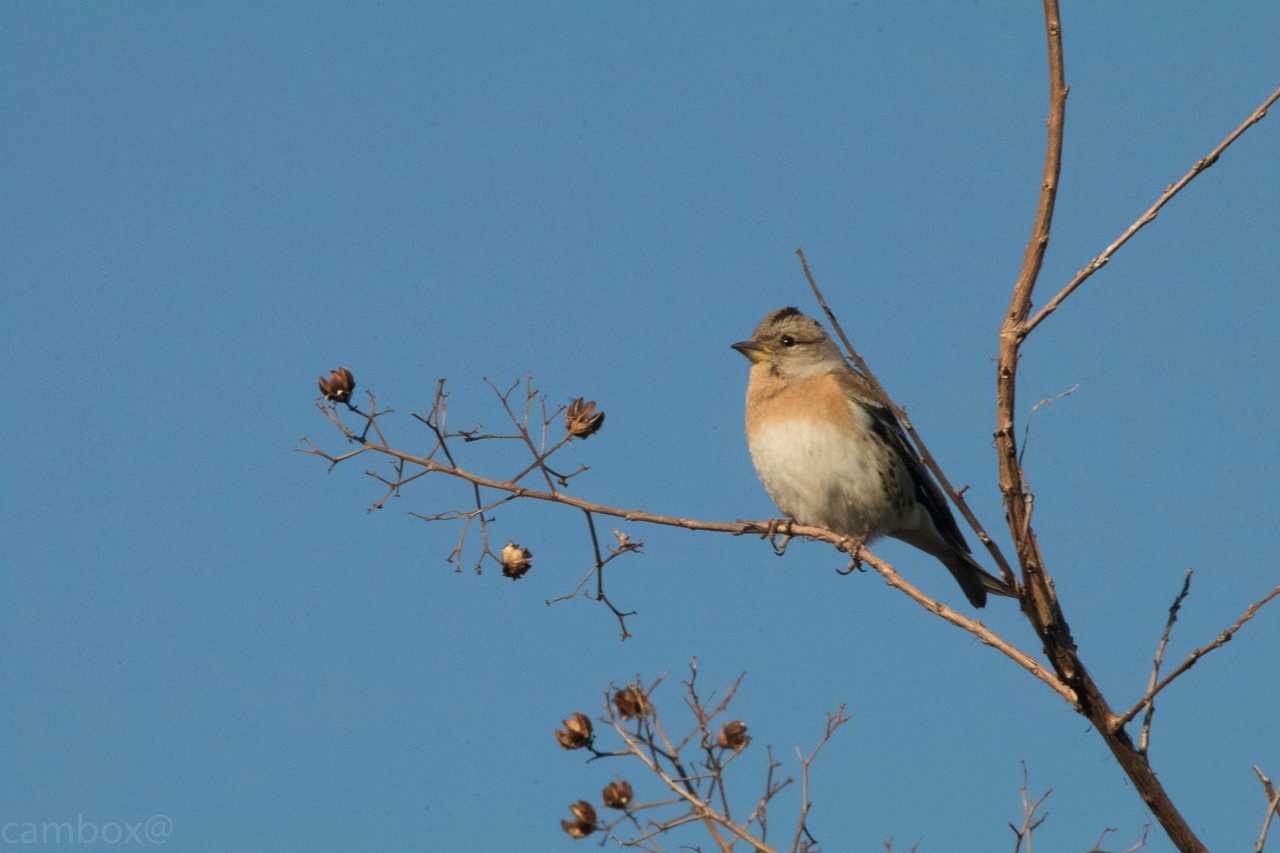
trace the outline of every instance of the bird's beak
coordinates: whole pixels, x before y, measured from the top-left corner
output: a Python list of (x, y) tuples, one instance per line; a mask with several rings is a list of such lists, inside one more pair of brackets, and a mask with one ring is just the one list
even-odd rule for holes
[(770, 355), (769, 351), (760, 344), (752, 340), (736, 342), (730, 346), (739, 352), (747, 358), (754, 364), (760, 363), (768, 359)]

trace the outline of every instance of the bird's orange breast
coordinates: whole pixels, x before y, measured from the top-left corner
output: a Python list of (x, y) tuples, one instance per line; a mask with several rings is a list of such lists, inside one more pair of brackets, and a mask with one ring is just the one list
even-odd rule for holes
[(768, 365), (760, 364), (751, 368), (746, 407), (746, 429), (749, 435), (757, 428), (782, 421), (800, 419), (829, 423), (834, 426), (853, 428), (853, 414), (849, 398), (834, 375), (826, 373), (803, 379), (787, 382), (772, 373)]

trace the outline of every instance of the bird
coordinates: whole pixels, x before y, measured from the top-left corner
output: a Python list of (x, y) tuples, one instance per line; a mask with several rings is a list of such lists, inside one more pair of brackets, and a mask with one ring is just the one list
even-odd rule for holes
[(867, 379), (851, 367), (820, 324), (793, 306), (770, 311), (756, 327), (750, 339), (730, 345), (751, 361), (745, 408), (745, 427), (750, 456), (763, 487), (780, 510), (797, 523), (822, 527), (868, 544), (883, 535), (903, 541), (937, 558), (952, 574), (971, 605), (984, 608), (988, 592), (1012, 596), (1011, 588), (976, 563), (941, 490), (911, 447), (894, 413), (880, 400)]

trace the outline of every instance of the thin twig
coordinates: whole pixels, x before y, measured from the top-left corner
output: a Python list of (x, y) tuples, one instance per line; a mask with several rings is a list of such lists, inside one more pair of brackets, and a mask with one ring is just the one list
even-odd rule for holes
[(1258, 839), (1255, 845), (1255, 853), (1260, 853), (1264, 850), (1270, 826), (1280, 804), (1280, 792), (1271, 798)]
[(625, 641), (632, 636), (626, 625), (626, 616), (635, 615), (636, 611), (623, 611), (616, 607), (604, 592), (604, 567), (606, 563), (621, 552), (615, 552), (610, 558), (606, 559), (602, 555), (593, 516), (591, 510), (583, 510), (587, 522), (594, 555), (594, 571), (597, 579), (596, 600), (604, 603), (618, 620), (621, 633), (621, 640)]
[(1024, 425), (1022, 445), (1018, 459), (1019, 466), (1022, 466), (1029, 440), (1029, 431), (1032, 419), (1039, 410), (1073, 394), (1081, 385), (1077, 383), (1049, 398), (1042, 399), (1033, 406), (1028, 414)]
[(1260, 833), (1259, 837), (1255, 845), (1255, 853), (1262, 853), (1265, 846), (1270, 825), (1280, 803), (1280, 793), (1274, 788), (1270, 779), (1263, 773), (1258, 765), (1254, 765), (1253, 768), (1262, 786), (1268, 802), (1268, 807)]
[(802, 768), (802, 785), (801, 807), (792, 846), (793, 851), (801, 850), (801, 835), (808, 835), (812, 842), (812, 836), (807, 829), (807, 818), (812, 806), (809, 787), (809, 772), (811, 766), (821, 751), (840, 727), (849, 722), (851, 718), (845, 712), (846, 706), (842, 703), (835, 712), (828, 712), (824, 732), (819, 742), (807, 756), (797, 750), (797, 755), (800, 759)]
[[(500, 558), (491, 551), (488, 533), (488, 524), (490, 520), (486, 518), (482, 493), (478, 484), (472, 483), (473, 498), (476, 509), (474, 514), (468, 513), (465, 517), (465, 522), (453, 549), (446, 561), (455, 564), (455, 571), (461, 571), (462, 553), (472, 520), (478, 519), (482, 537), (481, 549), (473, 569), (478, 575), (482, 570), (485, 558), (490, 557), (496, 562), (500, 562)], [(437, 382), (431, 413), (425, 418), (414, 413), (413, 416), (428, 427), (436, 437), (437, 446), (452, 466), (457, 469), (457, 463), (449, 448), (447, 440), (447, 401), (448, 395), (445, 391), (445, 381), (442, 377)], [(381, 442), (384, 446), (387, 442), (380, 435)]]
[(774, 758), (771, 745), (766, 747), (768, 762), (764, 790), (757, 804), (747, 819), (744, 825), (749, 827), (753, 821), (760, 827), (760, 834), (761, 840), (767, 841), (768, 833), (768, 823), (767, 812), (770, 801), (781, 791), (794, 782), (793, 778), (789, 777), (780, 783), (775, 784), (773, 780), (775, 771), (783, 765)]
[[(1175, 623), (1182, 604), (1189, 593), (1193, 570), (1188, 568), (1182, 587), (1169, 609), (1168, 617), (1155, 655), (1147, 689), (1149, 693), (1154, 690), (1172, 629)], [(1156, 705), (1152, 700), (1147, 706), (1142, 725), (1138, 750), (1145, 754), (1148, 750), (1150, 729)]]
[[(1135, 853), (1136, 851), (1145, 847), (1149, 836), (1151, 825), (1149, 823), (1144, 825), (1141, 837), (1133, 844), (1122, 852), (1124, 853)], [(1102, 848), (1102, 844), (1107, 834), (1116, 832), (1115, 828), (1108, 827), (1103, 829), (1096, 842), (1093, 844), (1088, 853), (1107, 853)]]
[(755, 838), (746, 829), (726, 818), (688, 788), (686, 783), (673, 778), (658, 762), (654, 760), (633, 734), (623, 725), (606, 699), (606, 706), (609, 722), (634, 756), (639, 760), (671, 790), (688, 803), (696, 814), (702, 819), (713, 839), (722, 850), (731, 850), (730, 844), (719, 834), (717, 827), (721, 827), (762, 853), (776, 853), (775, 849), (769, 846), (761, 839)]
[(696, 656), (690, 663), (691, 676), (685, 684), (688, 697), (685, 701), (695, 718), (695, 729), (689, 733), (676, 749), (681, 751), (695, 734), (700, 734), (700, 745), (706, 756), (705, 764), (711, 776), (705, 797), (709, 798), (718, 788), (722, 812), (728, 818), (732, 818), (723, 773), (725, 768), (741, 751), (733, 753), (727, 761), (721, 761), (721, 753), (709, 728), (711, 722), (726, 710), (736, 694), (746, 674), (742, 672), (730, 686), (716, 707), (709, 710), (699, 696), (696, 688), (697, 662)]
[(1224, 645), (1269, 602), (1280, 595), (1280, 585), (1250, 605), (1236, 622), (1222, 632), (1214, 641), (1191, 652), (1181, 664), (1156, 685), (1149, 689), (1142, 699), (1122, 715), (1115, 717), (1111, 722), (1112, 731), (1117, 730), (1135, 717), (1152, 699), (1193, 666), (1206, 654)]
[(1059, 307), (1072, 293), (1099, 269), (1108, 263), (1112, 255), (1140, 230), (1155, 219), (1161, 208), (1195, 178), (1214, 164), (1228, 147), (1247, 130), (1263, 118), (1280, 97), (1279, 87), (1264, 100), (1262, 104), (1208, 154), (1196, 162), (1182, 178), (1167, 187), (1152, 205), (1114, 241), (1082, 269), (1047, 303), (1028, 321), (1021, 324), (1020, 335), (1024, 338)]
[(1020, 828), (1009, 821), (1008, 825), (1015, 835), (1015, 845), (1013, 853), (1021, 853), (1025, 841), (1025, 853), (1033, 853), (1033, 832), (1047, 820), (1048, 813), (1037, 817), (1037, 813), (1053, 792), (1052, 787), (1037, 799), (1032, 801), (1029, 794), (1029, 772), (1025, 762), (1022, 762), (1023, 782), (1020, 788), (1020, 793), (1023, 809), (1023, 820)]
[(1265, 775), (1258, 765), (1254, 764), (1253, 768), (1264, 790), (1266, 796), (1268, 800), (1274, 797), (1277, 790), (1273, 787), (1271, 779)]
[(1145, 847), (1150, 833), (1151, 823), (1144, 824), (1142, 835), (1137, 841), (1122, 853), (1132, 853)]
[(512, 410), (509, 401), (510, 395), (519, 384), (518, 380), (507, 392), (502, 393), (488, 377), (484, 380), (493, 390), (498, 397), (500, 403), (532, 455), (534, 460), (532, 466), (540, 470), (550, 491), (555, 492), (555, 486), (552, 480), (552, 474), (543, 462), (544, 458), (530, 436), (528, 431), (529, 409), (532, 399), (537, 395), (533, 388), (531, 376), (526, 376), (527, 386), (523, 420)]

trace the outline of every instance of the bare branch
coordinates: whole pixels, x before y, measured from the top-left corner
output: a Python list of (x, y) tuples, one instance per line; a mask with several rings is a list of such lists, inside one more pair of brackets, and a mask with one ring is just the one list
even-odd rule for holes
[(1264, 774), (1258, 765), (1253, 765), (1253, 768), (1264, 790), (1266, 796), (1268, 800), (1274, 797), (1277, 790), (1273, 787), (1271, 779)]
[(1174, 845), (1185, 853), (1208, 853), (1205, 847), (1170, 798), (1158, 776), (1124, 731), (1112, 725), (1115, 717), (1107, 701), (1080, 658), (1069, 625), (1061, 609), (1053, 580), (1047, 569), (1031, 519), (1033, 497), (1021, 464), (1015, 430), (1017, 375), (1021, 345), (1024, 340), (1034, 291), (1048, 244), (1060, 176), (1067, 93), (1063, 64), (1061, 23), (1057, 0), (1043, 0), (1049, 79), (1049, 111), (1045, 159), (1032, 232), (1001, 324), (996, 381), (996, 420), (995, 439), (999, 469), (999, 484), (1022, 575), (1022, 609), (1036, 632), (1058, 678), (1076, 692), (1078, 712), (1089, 719)]
[[(1181, 589), (1170, 607), (1168, 617), (1154, 659), (1147, 690), (1150, 695), (1155, 688), (1172, 628), (1177, 618), (1181, 605), (1189, 593), (1193, 570), (1188, 569)], [(1146, 754), (1149, 744), (1149, 733), (1155, 709), (1155, 701), (1149, 701), (1143, 720), (1138, 750)]]
[(1114, 241), (1082, 269), (1047, 303), (1036, 314), (1033, 318), (1021, 325), (1020, 334), (1024, 338), (1059, 307), (1072, 293), (1099, 269), (1108, 263), (1112, 255), (1140, 230), (1155, 219), (1161, 208), (1197, 176), (1217, 162), (1222, 153), (1247, 130), (1263, 118), (1280, 97), (1279, 87), (1264, 100), (1262, 104), (1208, 154), (1196, 162), (1182, 178), (1167, 187), (1150, 208), (1132, 224)]
[(790, 777), (779, 783), (773, 782), (775, 771), (783, 765), (774, 758), (771, 745), (766, 748), (768, 761), (764, 790), (757, 804), (747, 819), (744, 825), (749, 827), (754, 821), (760, 828), (760, 838), (767, 841), (768, 833), (768, 825), (767, 812), (770, 801), (781, 791), (793, 783), (794, 779)]
[(1032, 419), (1039, 410), (1071, 395), (1079, 388), (1081, 384), (1077, 383), (1049, 398), (1042, 399), (1033, 406), (1028, 414), (1024, 425), (1022, 446), (1019, 453), (1018, 462), (1021, 467), (1029, 441), (1029, 432)]
[(608, 719), (614, 730), (626, 745), (631, 754), (637, 758), (675, 794), (687, 802), (695, 814), (704, 822), (717, 845), (723, 850), (730, 850), (731, 846), (718, 831), (717, 827), (721, 827), (762, 853), (776, 853), (775, 849), (767, 845), (764, 841), (753, 836), (743, 827), (717, 811), (707, 802), (693, 791), (687, 780), (677, 780), (666, 771), (634, 733), (627, 730), (606, 698), (606, 708)]
[[(591, 502), (560, 491), (543, 491), (524, 487), (511, 480), (503, 481), (481, 476), (451, 464), (444, 464), (428, 456), (415, 455), (397, 449), (383, 442), (365, 444), (364, 449), (383, 454), (421, 468), (428, 473), (440, 473), (470, 483), (478, 494), (481, 487), (516, 497), (567, 505), (593, 514), (620, 518), (633, 522), (678, 527), (689, 530), (743, 535), (748, 534), (767, 535), (778, 528), (778, 521), (753, 521), (719, 522), (669, 516)], [(787, 523), (788, 534), (826, 542), (866, 563), (879, 573), (888, 585), (902, 592), (925, 609), (976, 637), (984, 643), (1001, 652), (1043, 682), (1071, 704), (1076, 704), (1075, 692), (1032, 657), (998, 635), (980, 621), (968, 618), (927, 595), (902, 577), (893, 566), (849, 538), (823, 528)], [(322, 451), (313, 450), (312, 455), (333, 459)], [(444, 429), (437, 423), (436, 427), (443, 435)]]
[(596, 600), (604, 603), (618, 620), (621, 633), (621, 640), (625, 640), (632, 636), (628, 629), (625, 621), (627, 616), (634, 615), (635, 611), (621, 611), (611, 602), (604, 590), (604, 567), (607, 562), (622, 553), (621, 549), (605, 559), (602, 554), (592, 512), (584, 509), (583, 511), (587, 522), (594, 555), (594, 571), (597, 579)]
[(1032, 853), (1033, 847), (1033, 832), (1047, 820), (1048, 814), (1037, 816), (1038, 811), (1052, 794), (1053, 788), (1047, 789), (1045, 793), (1035, 800), (1031, 800), (1029, 793), (1029, 771), (1023, 761), (1023, 782), (1020, 788), (1020, 793), (1023, 810), (1023, 819), (1020, 827), (1011, 822), (1007, 823), (1015, 836), (1015, 845), (1012, 853), (1022, 853), (1025, 844), (1025, 853)]
[(806, 756), (797, 749), (797, 756), (801, 759), (802, 771), (802, 792), (800, 813), (793, 839), (792, 850), (799, 851), (803, 849), (801, 846), (802, 836), (807, 836), (812, 844), (813, 840), (807, 828), (807, 818), (812, 806), (809, 784), (809, 770), (819, 754), (839, 728), (850, 721), (850, 717), (845, 713), (847, 707), (842, 703), (836, 711), (828, 713), (823, 735), (812, 751)]
[(1280, 586), (1277, 586), (1262, 598), (1248, 606), (1239, 619), (1219, 635), (1214, 641), (1191, 652), (1185, 660), (1167, 676), (1147, 691), (1146, 695), (1125, 713), (1113, 719), (1110, 724), (1112, 730), (1117, 730), (1135, 717), (1157, 695), (1198, 662), (1200, 658), (1225, 644), (1268, 603), (1280, 595)]
[[(454, 547), (447, 559), (460, 573), (463, 549), (473, 520), (479, 520), (482, 541), (481, 548), (473, 570), (478, 574), (482, 571), (484, 561), (487, 557), (501, 563), (500, 558), (491, 550), (488, 534), (489, 519), (485, 516), (486, 508), (479, 485), (472, 483), (472, 488), (475, 511), (463, 515), (464, 523)], [(425, 418), (413, 412), (413, 417), (427, 426), (435, 434), (437, 448), (443, 453), (452, 467), (457, 468), (457, 463), (449, 448), (447, 440), (447, 396), (444, 379), (438, 379), (431, 411)], [(385, 437), (380, 435), (380, 443), (386, 445)]]
[(1253, 769), (1258, 777), (1268, 801), (1268, 806), (1257, 842), (1255, 844), (1255, 853), (1263, 853), (1270, 826), (1280, 804), (1280, 792), (1274, 788), (1271, 781), (1261, 770), (1259, 766), (1254, 765)]
[(1145, 847), (1149, 836), (1151, 826), (1149, 823), (1144, 825), (1142, 834), (1138, 841), (1126, 849), (1123, 853), (1134, 853), (1136, 851)]
[(508, 399), (519, 384), (518, 379), (505, 393), (500, 391), (492, 381), (487, 378), (484, 380), (492, 389), (498, 398), (500, 403), (535, 460), (525, 472), (536, 468), (542, 473), (550, 491), (555, 492), (551, 469), (546, 467), (543, 454), (534, 443), (529, 433), (528, 427), (530, 406), (537, 393), (533, 387), (531, 375), (526, 375), (526, 398), (522, 417), (517, 415), (512, 409)]
[[(1149, 823), (1144, 825), (1141, 837), (1136, 842), (1122, 852), (1124, 853), (1132, 853), (1145, 847), (1149, 836), (1151, 826)], [(1101, 846), (1106, 835), (1117, 831), (1113, 828), (1109, 827), (1103, 829), (1097, 840), (1087, 853), (1106, 853)]]
[(1271, 798), (1258, 839), (1255, 845), (1255, 853), (1262, 853), (1265, 846), (1270, 826), (1280, 804), (1280, 793)]
[(1040, 576), (1043, 566), (1035, 536), (1029, 524), (1028, 495), (1014, 433), (1018, 349), (1021, 339), (1017, 332), (1030, 309), (1032, 295), (1048, 245), (1060, 176), (1067, 93), (1063, 63), (1061, 23), (1056, 0), (1043, 0), (1049, 76), (1049, 109), (1045, 158), (1032, 234), (1024, 251), (1023, 263), (1013, 287), (1000, 335), (1000, 349), (997, 373), (997, 406), (995, 435), (1000, 466), (1000, 487), (1004, 500), (1009, 528), (1012, 533), (1030, 598), (1029, 615), (1033, 612), (1038, 631), (1057, 622), (1056, 598), (1051, 585)]

